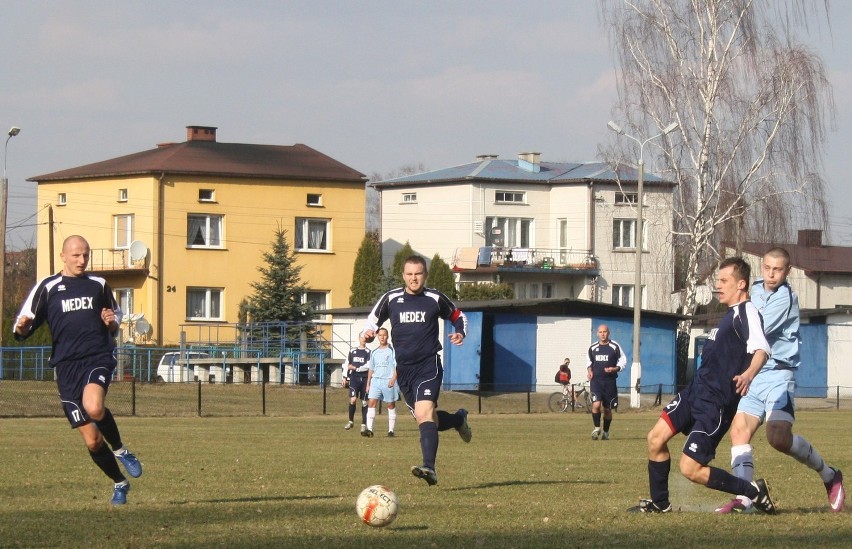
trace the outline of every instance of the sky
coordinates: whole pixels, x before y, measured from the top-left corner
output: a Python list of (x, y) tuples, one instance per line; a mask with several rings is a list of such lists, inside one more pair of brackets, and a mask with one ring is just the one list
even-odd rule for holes
[[(543, 161), (596, 161), (599, 145), (615, 137), (607, 128), (617, 99), (615, 59), (599, 19), (597, 3), (590, 0), (384, 1), (275, 0), (97, 1), (0, 0), (0, 132), (17, 125), (22, 132), (7, 143), (6, 167), (9, 184), (7, 249), (21, 249), (35, 244), (36, 185), (26, 178), (155, 148), (158, 143), (185, 141), (187, 125), (217, 126), (218, 141), (280, 145), (305, 144), (365, 174), (385, 176), (409, 165), (435, 169), (469, 163), (482, 153), (513, 159), (519, 152), (539, 151)], [(835, 93), (836, 123), (828, 138), (824, 160), (832, 207), (827, 244), (852, 246), (852, 200), (848, 200), (848, 160), (852, 144), (852, 93), (852, 2), (831, 3), (831, 33), (824, 24), (807, 39), (826, 65)]]

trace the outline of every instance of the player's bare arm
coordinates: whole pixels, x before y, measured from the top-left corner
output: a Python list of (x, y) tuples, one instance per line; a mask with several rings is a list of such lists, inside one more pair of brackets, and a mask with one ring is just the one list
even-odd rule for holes
[(751, 382), (761, 369), (768, 359), (768, 355), (765, 351), (758, 349), (753, 355), (749, 368), (741, 374), (734, 377), (736, 392), (741, 395), (746, 395)]

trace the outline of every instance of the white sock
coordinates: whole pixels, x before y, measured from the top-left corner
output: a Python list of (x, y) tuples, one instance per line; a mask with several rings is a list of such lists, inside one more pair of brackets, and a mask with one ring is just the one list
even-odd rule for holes
[(830, 482), (834, 477), (834, 472), (825, 462), (817, 450), (805, 439), (798, 435), (794, 435), (789, 454), (798, 461), (819, 473), (824, 483)]
[(367, 429), (372, 431), (373, 427), (374, 420), (376, 415), (376, 407), (370, 407), (367, 411), (366, 422), (367, 420)]
[(392, 409), (388, 409), (388, 430), (390, 431), (394, 431), (395, 427), (396, 417), (396, 409), (394, 408)]
[(731, 451), (731, 463), (733, 475), (741, 479), (751, 482), (754, 476), (754, 468), (753, 447), (749, 444), (732, 446)]

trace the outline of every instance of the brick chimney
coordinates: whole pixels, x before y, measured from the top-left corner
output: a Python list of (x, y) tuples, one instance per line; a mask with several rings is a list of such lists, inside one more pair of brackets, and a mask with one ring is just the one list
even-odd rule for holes
[(201, 126), (187, 126), (187, 141), (199, 141), (216, 142), (216, 133), (217, 127)]
[(822, 230), (816, 230), (813, 229), (809, 230), (798, 230), (798, 240), (797, 244), (800, 246), (814, 248), (818, 248), (822, 246)]

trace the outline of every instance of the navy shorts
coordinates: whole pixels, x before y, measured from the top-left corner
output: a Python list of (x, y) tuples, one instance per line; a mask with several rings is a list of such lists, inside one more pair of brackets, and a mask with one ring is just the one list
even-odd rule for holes
[(82, 401), (83, 391), (87, 384), (96, 384), (104, 388), (105, 393), (108, 389), (116, 366), (116, 361), (112, 354), (93, 356), (84, 360), (62, 362), (54, 366), (61, 403), (65, 414), (72, 428), (77, 428), (90, 422), (91, 420), (83, 407)]
[(367, 372), (360, 373), (356, 372), (351, 372), (349, 379), (349, 394), (350, 398), (358, 398), (365, 401), (367, 398), (366, 394)]
[(592, 402), (600, 401), (602, 405), (605, 409), (617, 409), (618, 405), (618, 396), (616, 380), (613, 378), (607, 378), (603, 380), (599, 380), (592, 378), (590, 385), (590, 390)]
[(674, 433), (680, 432), (688, 437), (681, 452), (706, 467), (715, 457), (716, 449), (729, 429), (736, 410), (736, 404), (726, 407), (712, 401), (693, 391), (691, 385), (679, 393), (675, 397), (665, 408), (661, 415), (662, 419), (668, 423)]
[(397, 382), (401, 393), (408, 407), (413, 410), (416, 402), (422, 400), (429, 400), (437, 404), (443, 377), (443, 368), (439, 357), (435, 355), (418, 363), (406, 364), (397, 364)]

